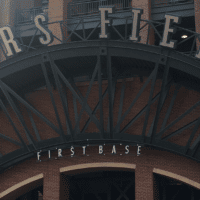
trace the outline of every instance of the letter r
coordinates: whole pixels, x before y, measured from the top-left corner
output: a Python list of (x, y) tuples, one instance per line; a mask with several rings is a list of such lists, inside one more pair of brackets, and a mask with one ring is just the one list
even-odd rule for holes
[[(11, 27), (2, 27), (4, 28), (0, 28), (0, 34), (6, 48), (7, 52), (7, 56), (9, 56), (13, 55), (13, 53), (10, 47), (10, 44), (12, 44), (17, 54), (18, 53), (22, 51), (23, 50), (19, 48), (19, 45), (17, 40), (15, 39), (14, 38), (13, 34), (10, 28)], [(7, 39), (4, 31), (7, 31), (8, 35), (10, 39)]]

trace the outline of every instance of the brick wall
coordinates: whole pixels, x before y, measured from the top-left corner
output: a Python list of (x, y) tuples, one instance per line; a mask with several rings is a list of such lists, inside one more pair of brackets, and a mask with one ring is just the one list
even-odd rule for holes
[[(110, 153), (111, 147), (104, 148), (106, 156), (98, 155), (98, 147), (96, 146), (89, 149), (91, 150), (86, 149), (86, 154), (91, 156), (82, 156), (71, 158), (62, 158), (55, 160), (44, 161), (39, 163), (36, 162), (36, 156), (8, 170), (4, 173), (0, 175), (1, 182), (0, 185), (0, 194), (15, 184), (42, 173), (44, 174), (43, 181), (43, 199), (59, 200), (64, 196), (68, 199), (68, 194), (66, 189), (70, 185), (65, 182), (63, 183), (61, 179), (60, 169), (66, 167), (71, 166), (72, 171), (62, 172), (65, 174), (79, 174), (83, 172), (89, 172), (108, 169), (112, 170), (116, 169), (121, 170), (128, 170), (130, 163), (136, 166), (135, 170), (129, 169), (131, 171), (135, 171), (135, 196), (136, 200), (140, 200), (144, 199), (153, 200), (153, 167), (174, 173), (200, 183), (200, 171), (199, 164), (186, 158), (164, 151), (160, 151), (149, 148), (142, 148), (140, 156), (128, 156), (107, 155)], [(40, 186), (41, 181), (36, 183), (38, 184), (31, 183), (26, 186), (21, 187), (21, 189), (13, 192), (0, 199), (4, 200), (14, 200), (18, 196), (27, 191), (27, 188), (32, 188)], [(75, 148), (75, 154), (81, 155), (82, 148)], [(81, 169), (81, 165), (90, 163), (90, 167)], [(130, 147), (130, 152), (136, 153), (136, 147)], [(94, 168), (92, 167), (96, 162), (99, 167), (102, 163), (102, 167)], [(63, 150), (63, 155), (67, 155), (69, 150)], [(54, 152), (51, 157), (56, 157), (58, 152)], [(106, 163), (114, 166), (112, 167), (105, 167)], [(73, 168), (77, 168), (74, 173)], [(121, 147), (116, 146), (117, 150)], [(117, 154), (121, 152), (118, 150)], [(61, 185), (59, 184), (64, 184), (65, 186)], [(65, 191), (62, 189), (65, 188)]]
[[(136, 199), (153, 199), (154, 195), (153, 190), (155, 183), (153, 180), (153, 169), (158, 168), (187, 178), (196, 182), (200, 183), (200, 168), (198, 163), (194, 161), (184, 157), (164, 151), (159, 151), (152, 148), (142, 148), (140, 157), (127, 155), (121, 156), (108, 155), (111, 153), (111, 147), (105, 147), (105, 156), (98, 155), (98, 146), (87, 148), (85, 153), (91, 155), (87, 157), (80, 156), (72, 158), (44, 161), (40, 163), (36, 163), (36, 156), (22, 163), (17, 165), (0, 175), (0, 194), (14, 185), (42, 173), (44, 177), (33, 183), (28, 184), (17, 190), (2, 198), (2, 200), (6, 199), (13, 200), (24, 192), (31, 188), (37, 187), (43, 184), (44, 188), (44, 200), (48, 199), (57, 200), (64, 196), (68, 198), (68, 191), (62, 189), (67, 187), (68, 183), (64, 182), (60, 176), (60, 168), (81, 164), (108, 162), (134, 164), (136, 165), (135, 172), (136, 181), (135, 186), (135, 191)], [(55, 116), (48, 92), (45, 89), (31, 94), (27, 98), (34, 106), (37, 109), (56, 125), (57, 125)], [(174, 117), (181, 114), (197, 100), (199, 99), (199, 94), (183, 88), (180, 92), (180, 96), (175, 104), (174, 116), (170, 117), (169, 122), (173, 121)], [(125, 92), (125, 100), (123, 113), (129, 106), (131, 101), (143, 84), (139, 81), (139, 77), (134, 79), (129, 79), (126, 84), (127, 88)], [(56, 133), (37, 117), (33, 115), (35, 121), (42, 140), (59, 136)], [(150, 89), (150, 83), (142, 96), (125, 120), (124, 125), (128, 123), (133, 116), (146, 104), (147, 99), (144, 95), (149, 95)], [(0, 115), (2, 124), (0, 124), (2, 133), (18, 141), (17, 137), (3, 113), (1, 111)], [(54, 97), (65, 133), (67, 132), (64, 115), (58, 93), (55, 89), (54, 92)], [(121, 90), (121, 82), (117, 82), (116, 96), (114, 106), (114, 124), (116, 124), (118, 114), (118, 108)], [(17, 149), (18, 147), (0, 138), (0, 152), (7, 153)], [(88, 100), (89, 106), (93, 109), (98, 100), (98, 87), (94, 85)], [(29, 144), (25, 133), (14, 113), (11, 109), (7, 109), (26, 143)], [(144, 118), (142, 118), (128, 130), (129, 134), (141, 134)], [(25, 121), (30, 129), (35, 140), (37, 140), (33, 130), (26, 111), (22, 105), (23, 114)], [(107, 129), (108, 109), (108, 99), (104, 100), (104, 112), (105, 116), (104, 121), (105, 129)], [(73, 113), (73, 105), (72, 96), (70, 93), (68, 97), (69, 108), (69, 112)], [(180, 138), (184, 139), (177, 141), (180, 145), (184, 143), (191, 132), (187, 132)], [(85, 83), (78, 86), (84, 96), (85, 95), (88, 85)], [(92, 123), (85, 132), (97, 131), (97, 127)], [(197, 116), (193, 114), (189, 118), (183, 120), (179, 125), (183, 125)], [(87, 113), (81, 118), (80, 127), (82, 127), (87, 119)], [(159, 90), (161, 82), (157, 80), (154, 95), (154, 97)], [(154, 114), (150, 112), (150, 119), (147, 128), (147, 133), (150, 127)], [(74, 152), (81, 156), (83, 149), (76, 147)], [(169, 94), (169, 98), (166, 102), (167, 107), (173, 94), (173, 86)], [(136, 153), (136, 147), (130, 147), (130, 152)], [(75, 126), (74, 115), (71, 114), (72, 125)], [(69, 149), (63, 151), (63, 155), (69, 155)], [(166, 107), (161, 113), (161, 119), (164, 116)], [(104, 82), (103, 87), (103, 92), (108, 83)], [(57, 151), (51, 155), (56, 158)], [(123, 148), (116, 153), (124, 152)], [(80, 112), (81, 107), (78, 105), (78, 112)], [(181, 95), (186, 98), (181, 100)], [(195, 112), (199, 113), (198, 108)], [(83, 170), (92, 170), (89, 168)], [(79, 173), (82, 172), (80, 168)], [(119, 149), (118, 145), (116, 148)]]

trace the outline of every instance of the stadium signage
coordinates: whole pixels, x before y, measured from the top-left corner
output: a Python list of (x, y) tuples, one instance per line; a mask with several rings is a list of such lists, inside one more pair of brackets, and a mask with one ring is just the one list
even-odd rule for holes
[[(67, 157), (74, 157), (75, 155), (75, 151), (74, 146), (71, 146), (70, 150), (71, 154), (68, 156), (63, 156), (62, 153), (62, 149), (59, 148), (58, 151), (58, 158)], [(104, 153), (103, 146), (104, 145), (99, 145), (99, 151), (99, 155), (105, 155)], [(117, 154), (116, 147), (115, 145), (112, 145), (111, 154), (115, 155)], [(41, 162), (40, 157), (43, 157), (39, 154), (43, 151), (39, 150), (41, 151), (37, 152), (37, 161)], [(125, 154), (129, 154), (129, 145), (125, 145)], [(140, 154), (141, 148), (140, 150), (141, 146), (137, 145), (137, 156), (141, 155)], [(86, 147), (89, 146), (89, 145), (85, 146), (82, 146), (83, 151), (83, 155), (86, 155)], [(51, 150), (48, 150), (48, 159), (51, 159)], [(122, 155), (124, 154), (120, 154), (118, 155)], [(57, 159), (57, 157), (54, 158)], [(122, 145), (121, 143), (120, 145)], [(89, 156), (88, 154), (87, 156)]]
[[(174, 34), (176, 30), (176, 29), (171, 27), (171, 23), (176, 23), (180, 24), (181, 20), (181, 16), (174, 16), (165, 14), (165, 23), (163, 37), (161, 42), (160, 43), (161, 46), (172, 48), (176, 48), (176, 41), (172, 40), (170, 40), (173, 32)], [(22, 52), (22, 46), (20, 49), (20, 45), (16, 39), (14, 39), (14, 36), (10, 28), (11, 27), (2, 27), (4, 28), (0, 28), (0, 35), (7, 51), (7, 56), (12, 56), (13, 54), (10, 45), (12, 45), (16, 53)], [(107, 28), (109, 23), (112, 24), (112, 20), (108, 18), (108, 13), (114, 13), (114, 6), (108, 6), (104, 7), (100, 6), (99, 8), (101, 17), (101, 33), (99, 34), (99, 38), (109, 38), (109, 33), (107, 33)], [(45, 16), (41, 14), (39, 14), (34, 18), (35, 26), (46, 36), (45, 40), (43, 36), (42, 35), (39, 39), (41, 44), (46, 45), (48, 45), (53, 42), (53, 36), (51, 31), (47, 28), (43, 26), (42, 22), (46, 21)], [(141, 9), (137, 9), (133, 8), (132, 11), (132, 16), (133, 20), (132, 27), (132, 33), (129, 38), (129, 40), (135, 41), (139, 42), (141, 38), (139, 35), (141, 16), (143, 14), (143, 10)], [(199, 51), (196, 55), (197, 58), (200, 58), (200, 53)]]

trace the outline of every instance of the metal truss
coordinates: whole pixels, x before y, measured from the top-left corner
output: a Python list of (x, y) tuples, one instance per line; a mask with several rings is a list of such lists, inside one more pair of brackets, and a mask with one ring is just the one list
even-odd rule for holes
[[(57, 45), (25, 53), (1, 63), (0, 88), (0, 108), (16, 135), (15, 139), (8, 136), (6, 132), (0, 130), (0, 142), (17, 146), (15, 151), (8, 153), (4, 153), (4, 149), (0, 149), (0, 170), (2, 171), (20, 161), (36, 155), (36, 151), (52, 149), (56, 147), (68, 148), (72, 145), (81, 147), (83, 144), (122, 143), (133, 145), (139, 144), (156, 148), (160, 148), (177, 153), (200, 162), (200, 137), (199, 132), (200, 116), (195, 114), (196, 118), (190, 121), (190, 113), (195, 112), (200, 104), (200, 101), (193, 102), (182, 114), (174, 117), (174, 109), (176, 105), (182, 105), (179, 95), (182, 88), (186, 87), (199, 92), (198, 86), (200, 77), (199, 60), (179, 53), (172, 49), (130, 42), (126, 40), (122, 41), (96, 40), (87, 42), (84, 35), (83, 41), (74, 43), (63, 41), (62, 45)], [(41, 87), (45, 87), (49, 95), (52, 107), (51, 114), (55, 116), (54, 122), (28, 99), (28, 94)], [(89, 84), (85, 96), (77, 85), (76, 77), (88, 75)], [(130, 77), (134, 83), (141, 84), (141, 88), (134, 97), (131, 93), (127, 94)], [(58, 137), (43, 139), (41, 127), (39, 125), (40, 121)], [(97, 94), (98, 100), (92, 109), (89, 101), (92, 89), (97, 84)], [(188, 130), (188, 138), (184, 145), (177, 144), (178, 136), (181, 140), (185, 130)], [(56, 103), (55, 90), (60, 98), (61, 104)], [(145, 102), (140, 109), (136, 109), (138, 101)], [(61, 105), (64, 115), (64, 123), (59, 110)], [(89, 131), (91, 123), (95, 131)], [(85, 115), (86, 119), (83, 125), (82, 119)], [(187, 119), (183, 123), (179, 123), (183, 118)], [(141, 127), (140, 132), (138, 126), (138, 120)], [(102, 88), (106, 80), (106, 88)], [(26, 50), (31, 48), (31, 42)], [(73, 110), (70, 106), (71, 101), (73, 105)], [(116, 95), (120, 90), (120, 96)], [(157, 85), (160, 81), (159, 90)], [(114, 114), (116, 109), (118, 115)], [(74, 29), (71, 34), (75, 34)], [(171, 140), (175, 136), (176, 140)]]

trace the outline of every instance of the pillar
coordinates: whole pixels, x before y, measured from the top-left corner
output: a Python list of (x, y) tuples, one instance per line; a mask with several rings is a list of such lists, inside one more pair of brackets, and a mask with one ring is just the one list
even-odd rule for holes
[(43, 181), (44, 179), (43, 186), (43, 200), (59, 200), (60, 198), (60, 173), (58, 168), (54, 165), (46, 165), (48, 166), (46, 170), (45, 171)]
[(147, 165), (140, 163), (139, 162), (136, 166), (135, 173), (135, 200), (154, 200), (154, 191), (153, 193), (154, 188), (153, 173), (153, 169)]
[[(200, 33), (200, 0), (194, 0), (195, 15), (195, 29), (197, 33)], [(197, 49), (195, 50), (199, 50), (200, 42), (200, 37), (198, 41), (198, 39), (196, 39), (196, 47)]]
[[(53, 24), (49, 24), (48, 28), (52, 31), (53, 35), (54, 35), (61, 40), (65, 39), (66, 35), (67, 35), (67, 31), (65, 27), (60, 25), (59, 21), (63, 21), (63, 22), (66, 27), (67, 13), (67, 7), (68, 3), (72, 1), (73, 0), (49, 0), (49, 4), (48, 17), (49, 21), (48, 22)], [(59, 44), (61, 44), (61, 42), (55, 38), (54, 37), (54, 41), (48, 46)], [(62, 35), (62, 34), (62, 29), (63, 27), (64, 35)]]
[[(143, 14), (141, 15), (141, 19), (143, 19), (150, 20), (151, 18), (151, 0), (132, 0), (132, 7), (134, 8), (138, 8), (143, 9)], [(141, 39), (140, 43), (146, 44), (147, 40), (148, 32), (148, 25), (146, 25), (140, 32)], [(149, 40), (148, 44), (153, 45), (155, 41), (154, 36), (154, 32), (153, 27), (152, 29), (150, 25), (151, 30), (150, 28), (150, 31)], [(145, 25), (146, 22), (142, 21), (141, 20), (140, 27), (140, 28)]]
[(69, 179), (66, 175), (62, 174), (60, 176), (60, 200), (69, 200), (69, 188), (70, 184), (69, 183)]

